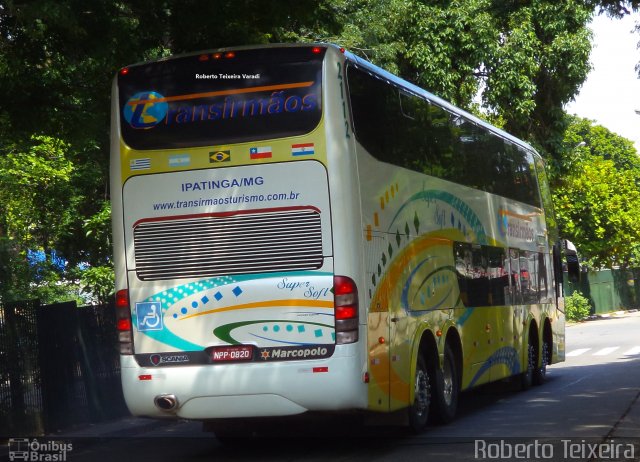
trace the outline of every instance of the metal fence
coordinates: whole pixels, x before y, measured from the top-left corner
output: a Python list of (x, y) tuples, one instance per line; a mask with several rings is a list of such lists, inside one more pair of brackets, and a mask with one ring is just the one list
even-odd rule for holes
[[(640, 269), (634, 268), (632, 269), (619, 269), (585, 272), (581, 273), (579, 281), (568, 282), (565, 286), (565, 296), (571, 295), (574, 291), (578, 291), (588, 298), (592, 306), (592, 314), (602, 314), (619, 310), (640, 309)], [(565, 281), (570, 281), (565, 273)]]
[(0, 436), (9, 437), (39, 435), (53, 432), (78, 424), (97, 422), (127, 414), (121, 389), (118, 354), (115, 348), (116, 329), (112, 305), (77, 307), (74, 302), (51, 305), (41, 305), (34, 300), (0, 304)]

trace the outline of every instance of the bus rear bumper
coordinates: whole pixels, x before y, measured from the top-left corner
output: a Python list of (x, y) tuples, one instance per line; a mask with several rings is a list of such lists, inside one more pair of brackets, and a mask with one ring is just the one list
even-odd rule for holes
[(309, 410), (286, 398), (275, 394), (255, 394), (249, 395), (195, 397), (186, 402), (177, 412), (178, 417), (204, 420), (212, 418), (243, 417), (283, 416), (300, 414)]
[[(362, 380), (363, 364), (357, 360), (357, 355), (336, 357), (320, 361), (286, 361), (277, 363), (182, 366), (147, 368), (139, 366), (132, 356), (121, 356), (121, 372), (124, 396), (128, 407), (133, 415), (155, 417), (170, 417), (201, 420), (224, 418), (280, 416), (300, 414), (309, 411), (335, 411), (355, 409), (366, 409), (368, 401), (367, 386)], [(156, 404), (159, 397), (169, 396), (177, 402), (174, 408), (164, 409)]]

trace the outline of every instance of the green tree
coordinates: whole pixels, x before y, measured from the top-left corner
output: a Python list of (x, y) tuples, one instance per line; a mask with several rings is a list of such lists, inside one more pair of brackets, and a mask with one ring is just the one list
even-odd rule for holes
[(608, 160), (613, 160), (616, 170), (630, 170), (635, 172), (640, 180), (640, 158), (634, 146), (633, 142), (588, 119), (572, 116), (567, 116), (568, 127), (564, 134), (563, 146), (564, 162), (559, 168), (563, 169), (558, 172), (560, 176), (565, 173), (575, 155), (579, 156), (581, 152), (589, 152)]
[(60, 140), (44, 136), (34, 136), (28, 146), (23, 150), (16, 148), (0, 159), (0, 201), (5, 231), (23, 248), (40, 248), (47, 251), (55, 248), (55, 244), (64, 232), (64, 224), (69, 222), (74, 194), (70, 185), (71, 177), (74, 167), (68, 157), (69, 146)]
[(409, 14), (402, 34), (406, 43), (406, 51), (402, 59), (402, 70), (406, 77), (434, 93), (463, 107), (469, 107), (479, 88), (480, 76), (479, 70), (484, 67), (490, 48), (494, 50), (499, 39), (499, 31), (495, 29), (495, 20), (490, 11), (490, 1), (480, 0), (454, 0), (450, 2), (428, 2), (410, 1)]
[[(24, 290), (30, 286), (24, 281), (14, 281), (17, 275), (28, 276), (52, 283), (57, 283), (60, 278), (55, 275), (54, 267), (59, 266), (54, 260), (56, 247), (67, 231), (72, 218), (75, 195), (70, 181), (74, 168), (68, 157), (69, 145), (60, 140), (44, 136), (33, 136), (29, 143), (21, 147), (14, 146), (4, 157), (0, 157), (0, 228), (4, 235), (0, 237), (4, 242), (5, 276)], [(38, 268), (29, 270), (25, 265), (29, 251), (41, 251), (45, 257), (44, 261), (37, 264)], [(14, 288), (3, 284), (3, 298), (10, 298)]]
[[(505, 17), (510, 19), (513, 26), (502, 32), (508, 37), (504, 42), (509, 45), (515, 30), (516, 42), (506, 50), (505, 57), (512, 57), (513, 65), (507, 65), (505, 70), (500, 70), (505, 62), (500, 53), (491, 54), (494, 59), (489, 67), (491, 74), (507, 75), (500, 85), (489, 85), (485, 101), (505, 122), (505, 129), (537, 145), (551, 158), (558, 158), (565, 126), (563, 106), (575, 96), (590, 70), (588, 62), (591, 45), (591, 35), (587, 25), (593, 13), (592, 9), (577, 1), (565, 0), (560, 2), (552, 1), (534, 1), (528, 6), (511, 13), (507, 11)], [(527, 71), (522, 77), (517, 69), (521, 67)]]
[(573, 98), (589, 72), (590, 35), (588, 23), (594, 13), (594, 5), (574, 0), (540, 0), (528, 2), (498, 2), (494, 0), (455, 0), (426, 2), (417, 0), (361, 0), (352, 2), (336, 2), (337, 5), (357, 5), (358, 13), (345, 8), (338, 9), (346, 22), (335, 40), (344, 43), (355, 52), (457, 105), (471, 110), (535, 145), (554, 160), (561, 156), (563, 134), (566, 127), (563, 106)]
[[(14, 258), (5, 260), (5, 267), (10, 267), (12, 278), (0, 280), (0, 284), (16, 298), (32, 296), (27, 277), (34, 278), (33, 274), (18, 270), (28, 251), (40, 249), (50, 256), (53, 249), (69, 263), (64, 270), (42, 264), (38, 270), (39, 288), (49, 281), (52, 287), (63, 287), (59, 279), (73, 279), (77, 262), (87, 262), (94, 265), (108, 264), (110, 252), (103, 241), (105, 233), (86, 233), (84, 222), (101, 213), (104, 201), (108, 200), (107, 179), (108, 174), (109, 112), (110, 82), (117, 68), (153, 48), (158, 42), (137, 29), (139, 23), (130, 9), (123, 4), (98, 0), (94, 2), (36, 0), (29, 2), (0, 2), (0, 101), (0, 155), (1, 209), (9, 208), (9, 216), (0, 217), (0, 239), (4, 239)], [(137, 2), (140, 8), (151, 7), (150, 2)], [(44, 151), (54, 149), (59, 151), (49, 156)]]
[(570, 116), (565, 144), (569, 147), (558, 169), (552, 172), (553, 197), (558, 222), (562, 235), (575, 243), (581, 256), (594, 268), (618, 266), (631, 266), (639, 263), (640, 237), (640, 164), (635, 150), (631, 142), (588, 120)]
[(620, 17), (631, 13), (631, 11), (638, 11), (640, 8), (640, 1), (636, 0), (591, 0), (586, 2), (590, 6), (595, 9), (599, 9), (601, 11), (615, 17)]
[[(609, 13), (626, 14), (626, 9), (639, 7), (637, 2), (560, 0), (507, 1), (483, 0), (282, 0), (274, 3), (261, 0), (162, 0), (124, 0), (116, 3), (108, 0), (33, 0), (28, 2), (0, 1), (0, 156), (4, 156), (0, 173), (6, 186), (21, 177), (8, 158), (27, 153), (46, 143), (58, 143), (72, 169), (56, 180), (55, 187), (67, 187), (62, 214), (57, 221), (29, 210), (34, 221), (25, 229), (0, 217), (0, 283), (19, 292), (17, 279), (26, 277), (17, 260), (38, 241), (39, 248), (55, 249), (69, 262), (68, 271), (74, 273), (81, 262), (99, 274), (93, 281), (104, 281), (102, 270), (110, 268), (108, 201), (109, 105), (112, 78), (119, 68), (127, 64), (193, 50), (260, 43), (298, 41), (333, 41), (465, 108), (478, 110), (476, 95), (481, 94), (482, 114), (539, 147), (561, 166), (564, 122), (562, 107), (576, 92), (588, 72), (589, 35), (585, 26), (594, 9), (605, 8)], [(54, 159), (40, 160), (56, 171)], [(80, 279), (81, 274), (68, 274), (64, 277)], [(30, 220), (19, 216), (24, 225)], [(5, 197), (13, 195), (5, 188)]]
[(13, 241), (13, 240), (7, 237), (0, 237), (0, 302), (28, 298), (23, 295), (29, 293), (30, 285), (34, 275), (25, 258), (21, 256), (18, 248)]
[[(0, 218), (0, 238), (3, 250), (0, 254), (0, 286), (14, 297), (28, 296), (29, 279), (35, 277), (20, 264), (29, 250), (42, 249), (49, 256), (54, 249), (69, 262), (62, 276), (52, 267), (39, 269), (41, 280), (76, 279), (102, 284), (111, 266), (108, 171), (111, 81), (118, 69), (124, 65), (184, 51), (244, 44), (295, 39), (313, 29), (328, 34), (337, 27), (333, 2), (286, 0), (277, 5), (255, 0), (209, 2), (198, 0), (156, 2), (149, 0), (113, 2), (109, 0), (35, 0), (24, 2), (8, 1), (0, 3), (0, 109), (0, 156), (5, 156), (0, 165), (3, 188), (2, 208), (11, 214)], [(64, 159), (70, 168), (67, 172), (51, 158), (25, 155), (54, 142), (63, 148)], [(25, 171), (30, 172), (29, 182), (40, 185), (42, 196), (30, 196), (27, 188), (15, 188), (14, 182), (25, 181)], [(65, 179), (65, 195), (49, 194), (49, 189), (61, 186), (61, 176)], [(21, 162), (35, 162), (35, 167), (21, 172)], [(88, 268), (85, 276), (77, 269), (79, 264)], [(99, 298), (104, 293), (103, 286), (95, 288)]]

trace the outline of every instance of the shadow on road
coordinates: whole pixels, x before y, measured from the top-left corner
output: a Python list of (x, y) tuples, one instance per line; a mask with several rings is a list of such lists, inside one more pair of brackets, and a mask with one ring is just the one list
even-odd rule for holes
[(604, 438), (615, 426), (637, 394), (640, 381), (640, 358), (635, 357), (602, 364), (580, 365), (564, 364), (551, 368), (547, 383), (523, 392), (516, 381), (504, 381), (479, 387), (461, 395), (458, 416), (452, 424), (444, 426), (431, 426), (419, 435), (411, 434), (406, 428), (392, 424), (393, 416), (363, 426), (363, 415), (317, 415), (253, 421), (246, 438), (220, 441), (211, 434), (202, 432), (197, 422), (186, 422), (165, 428), (139, 438), (119, 438), (103, 441), (85, 448), (79, 441), (72, 460), (85, 460), (93, 462), (121, 460), (154, 461), (175, 460), (256, 461), (368, 461), (444, 460), (449, 461), (474, 460), (474, 444), (478, 438), (508, 438), (557, 440), (566, 437)]

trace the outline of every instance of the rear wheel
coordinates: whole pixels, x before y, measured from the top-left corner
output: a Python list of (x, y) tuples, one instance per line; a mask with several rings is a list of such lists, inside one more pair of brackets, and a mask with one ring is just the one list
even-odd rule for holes
[(440, 423), (449, 423), (454, 419), (457, 409), (460, 386), (460, 380), (455, 355), (448, 342), (445, 347), (443, 366), (442, 370), (438, 369), (436, 376), (436, 385), (433, 398), (434, 403), (433, 410), (433, 416), (436, 421)]
[(417, 433), (423, 431), (428, 421), (429, 412), (431, 405), (431, 389), (430, 378), (426, 363), (421, 353), (417, 361), (414, 382), (414, 397), (413, 402), (408, 409), (409, 424), (412, 430)]
[(534, 334), (532, 331), (529, 336), (528, 344), (527, 348), (526, 367), (525, 371), (521, 375), (521, 386), (523, 390), (527, 390), (532, 386), (534, 373), (537, 366), (537, 349), (534, 342)]
[(541, 355), (540, 367), (535, 367), (533, 373), (533, 377), (532, 377), (534, 385), (541, 385), (546, 381), (547, 367), (549, 363), (549, 359), (550, 355), (551, 347), (548, 341), (545, 339), (542, 344)]

